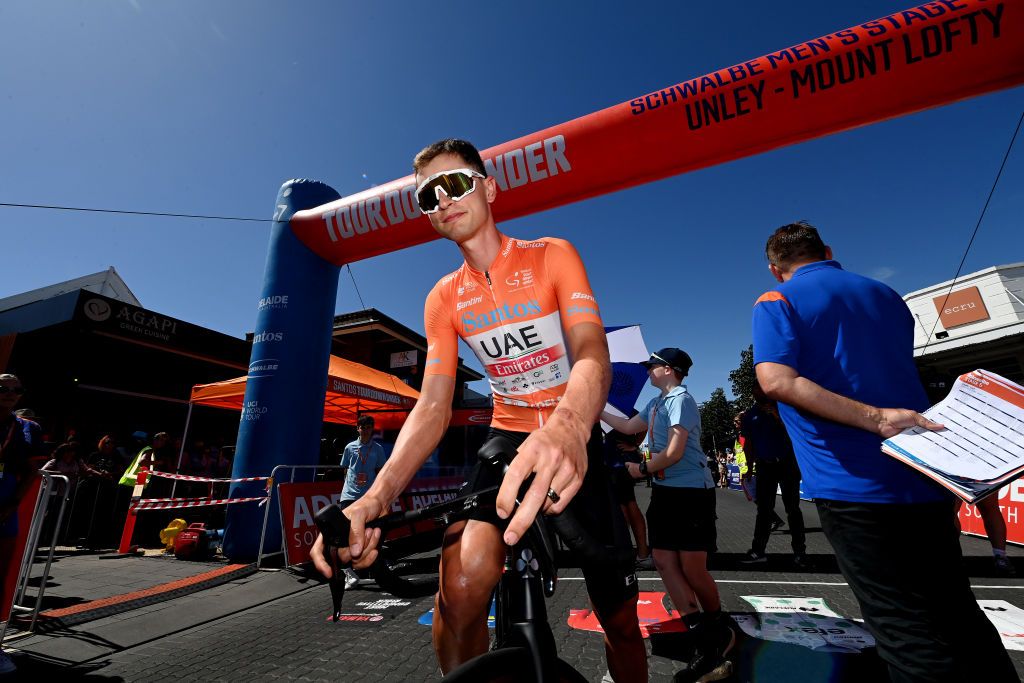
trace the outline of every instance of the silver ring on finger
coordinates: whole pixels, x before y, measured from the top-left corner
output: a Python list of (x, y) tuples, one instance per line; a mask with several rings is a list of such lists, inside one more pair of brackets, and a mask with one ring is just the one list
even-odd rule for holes
[(547, 493), (547, 497), (551, 500), (554, 505), (560, 502), (560, 496), (553, 488), (549, 488)]

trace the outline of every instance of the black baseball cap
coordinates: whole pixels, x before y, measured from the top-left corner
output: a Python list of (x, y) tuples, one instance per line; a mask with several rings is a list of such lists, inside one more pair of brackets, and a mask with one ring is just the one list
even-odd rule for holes
[(667, 347), (661, 349), (656, 352), (651, 354), (649, 360), (639, 363), (646, 368), (656, 365), (666, 365), (671, 367), (686, 376), (693, 363), (689, 355), (680, 349), (672, 347)]

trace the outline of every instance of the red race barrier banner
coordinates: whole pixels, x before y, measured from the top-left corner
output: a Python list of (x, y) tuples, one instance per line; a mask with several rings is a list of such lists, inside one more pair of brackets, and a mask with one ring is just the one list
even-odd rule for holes
[[(848, 129), (1024, 83), (1024, 1), (936, 0), (657, 90), (603, 110), (482, 151), (482, 156), (503, 195), (494, 206), (495, 219), (502, 221)], [(290, 223), (296, 236), (320, 257), (339, 265), (419, 244), (437, 237), (414, 201), (414, 176), (410, 175), (316, 208), (296, 213)]]
[(333, 481), (302, 483), (282, 483), (278, 485), (278, 491), (283, 531), (283, 545), (287, 564), (298, 564), (309, 560), (309, 552), (318, 534), (314, 519), (315, 514), (328, 505), (339, 501), (344, 483), (339, 480)]
[[(288, 564), (298, 564), (309, 560), (309, 552), (318, 534), (314, 520), (315, 514), (328, 505), (339, 502), (344, 482), (339, 480), (307, 483), (280, 483), (278, 487), (286, 560)], [(456, 497), (458, 489), (464, 480), (458, 477), (418, 478), (392, 505), (392, 511), (396, 512), (417, 509)], [(402, 528), (396, 529), (389, 533), (388, 538), (396, 538), (436, 529), (438, 525), (429, 520)]]
[[(1024, 480), (1017, 480), (1012, 483), (1000, 489), (998, 494), (1000, 510), (1007, 526), (1007, 542), (1024, 545)], [(969, 534), (987, 537), (987, 533), (984, 527), (981, 515), (976, 506), (965, 503), (960, 509), (958, 513), (962, 531)]]

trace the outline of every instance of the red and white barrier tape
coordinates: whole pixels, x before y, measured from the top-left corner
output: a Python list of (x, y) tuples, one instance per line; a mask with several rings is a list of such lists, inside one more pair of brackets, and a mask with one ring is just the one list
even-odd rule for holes
[(142, 499), (135, 502), (130, 508), (130, 512), (155, 509), (164, 509), (185, 508), (257, 501), (267, 501), (267, 496), (252, 497), (221, 499), (183, 498), (170, 498)]
[(188, 481), (202, 482), (225, 483), (247, 482), (254, 481), (267, 481), (268, 477), (223, 478), (211, 478), (162, 472), (151, 470), (149, 476)]

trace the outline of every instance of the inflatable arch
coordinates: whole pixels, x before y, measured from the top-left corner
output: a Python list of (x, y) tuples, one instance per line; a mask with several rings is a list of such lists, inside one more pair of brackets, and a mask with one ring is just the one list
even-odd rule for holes
[[(495, 207), (496, 220), (502, 221), (802, 141), (1020, 84), (1024, 79), (1024, 0), (937, 0), (845, 29), (643, 95), (629, 101), (482, 151), (486, 166), (504, 193)], [(266, 476), (276, 464), (316, 464), (336, 293), (341, 265), (426, 242), (437, 237), (414, 202), (414, 177), (410, 175), (345, 198), (321, 182), (298, 180), (285, 182), (278, 195), (262, 294), (260, 299), (250, 366), (259, 368), (246, 390), (233, 477)], [(230, 505), (224, 549), (235, 560), (255, 557), (263, 511)], [(258, 495), (257, 485), (235, 485), (231, 497)], [(276, 547), (280, 540), (272, 523), (267, 547)]]

